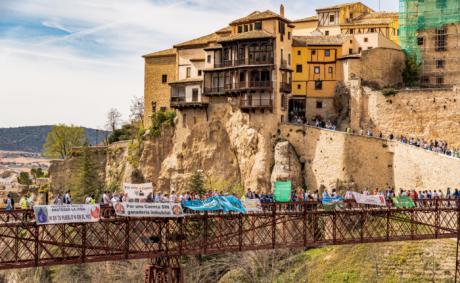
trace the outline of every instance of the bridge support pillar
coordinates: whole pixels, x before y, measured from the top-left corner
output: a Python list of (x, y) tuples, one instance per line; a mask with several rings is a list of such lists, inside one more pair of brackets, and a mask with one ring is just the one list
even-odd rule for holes
[(145, 273), (145, 283), (183, 283), (183, 274), (180, 266), (179, 257), (163, 257), (161, 258), (156, 258), (151, 260), (150, 264), (146, 266)]

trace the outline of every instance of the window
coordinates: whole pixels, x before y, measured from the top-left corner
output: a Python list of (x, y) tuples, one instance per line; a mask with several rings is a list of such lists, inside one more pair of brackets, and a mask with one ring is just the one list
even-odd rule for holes
[(297, 89), (301, 90), (299, 89), (301, 89), (301, 84), (297, 84)]
[(364, 42), (368, 42), (368, 38), (366, 36), (364, 39)]
[(281, 105), (281, 108), (284, 109), (286, 105), (286, 96), (287, 95), (283, 94), (281, 96), (281, 103), (280, 101)]
[(441, 77), (436, 77), (436, 84), (439, 85), (440, 85), (444, 84), (444, 77), (440, 76)]
[(187, 67), (186, 70), (186, 78), (190, 78), (191, 76), (191, 67)]
[(198, 88), (193, 88), (192, 91), (192, 100), (193, 102), (197, 102), (198, 100)]
[(249, 24), (249, 31), (252, 31), (253, 29), (253, 25), (251, 24)]
[(330, 50), (325, 50), (325, 57), (330, 57)]
[(362, 48), (360, 46), (358, 49), (358, 53), (361, 53), (362, 52)]
[(291, 38), (291, 32), (288, 32), (288, 40), (292, 39)]
[(329, 36), (329, 31), (326, 30), (325, 33), (326, 36)]
[(354, 34), (354, 29), (350, 29), (350, 34)]
[(374, 28), (370, 28), (370, 32), (373, 33), (377, 32), (376, 31), (376, 29)]
[(296, 54), (300, 56), (301, 55), (301, 51), (299, 49), (297, 52), (298, 53)]
[(445, 64), (445, 61), (443, 60), (436, 60), (436, 68), (444, 68)]
[(279, 33), (283, 35), (285, 34), (285, 23), (281, 21), (279, 21)]
[(329, 21), (330, 23), (334, 23), (335, 21), (335, 15), (330, 15), (329, 17)]
[(314, 48), (311, 52), (312, 55), (316, 55), (316, 50)]
[(211, 63), (211, 55), (207, 55), (207, 63)]
[(255, 22), (254, 25), (254, 29), (257, 30), (262, 30), (262, 22)]
[(323, 107), (323, 102), (321, 100), (317, 100), (316, 103), (316, 108), (318, 109), (322, 109)]
[(291, 53), (288, 53), (288, 64), (290, 67), (291, 63)]
[(160, 111), (163, 112), (165, 112), (167, 109), (167, 107), (160, 107)]
[(349, 54), (353, 54), (353, 49), (351, 47), (349, 50)]
[(244, 25), (244, 29), (243, 30), (244, 32), (248, 32), (248, 25), (246, 25), (248, 24)]
[(435, 50), (438, 51), (445, 51), (446, 49), (447, 31), (445, 27), (444, 28), (438, 29), (436, 29), (435, 34)]
[(156, 112), (156, 102), (151, 102), (151, 106), (152, 112)]
[(353, 40), (350, 40), (350, 44), (354, 43), (353, 42)]
[(202, 76), (202, 70), (198, 70), (198, 76)]
[(417, 40), (417, 44), (420, 46), (424, 45), (424, 38), (422, 37), (418, 37)]
[(167, 78), (167, 74), (163, 74), (162, 77), (162, 83), (167, 83), (168, 79)]
[(333, 72), (333, 67), (328, 67), (328, 73), (332, 74)]
[(320, 67), (319, 66), (315, 66), (314, 69), (314, 73), (316, 74), (320, 74)]
[(422, 80), (421, 78), (423, 84), (428, 84), (430, 81), (428, 76), (422, 76)]
[(243, 31), (243, 27), (242, 26), (238, 26), (238, 33), (242, 33)]
[(296, 72), (299, 73), (303, 72), (302, 64), (297, 64), (296, 67)]
[(315, 90), (321, 90), (322, 88), (322, 81), (317, 80), (319, 81), (315, 81)]

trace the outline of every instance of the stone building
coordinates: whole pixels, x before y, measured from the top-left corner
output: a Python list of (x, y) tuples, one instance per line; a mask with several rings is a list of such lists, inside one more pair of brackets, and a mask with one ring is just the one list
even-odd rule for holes
[(176, 49), (173, 48), (144, 55), (145, 64), (144, 93), (144, 127), (149, 128), (151, 125), (151, 120), (150, 118), (153, 113), (157, 111), (164, 111), (170, 107), (170, 88), (168, 83), (175, 80), (176, 76), (176, 68), (177, 64), (176, 59), (177, 54)]
[(230, 23), (231, 35), (218, 41), (218, 44), (206, 50), (206, 67), (204, 71), (204, 91), (206, 96), (213, 97), (226, 96), (239, 98), (239, 108), (245, 111), (272, 111), (278, 114), (280, 122), (285, 120), (287, 107), (286, 103), (287, 97), (291, 91), (292, 32), (293, 26), (291, 22), (284, 17), (284, 10), (282, 6), (280, 15), (268, 10), (263, 12), (256, 11), (245, 17), (234, 21)]
[[(206, 55), (205, 49), (213, 45), (222, 38), (227, 37), (230, 33), (230, 28), (223, 28), (217, 32), (175, 45), (174, 48), (176, 48), (178, 61), (177, 60), (176, 76), (177, 80), (170, 82), (171, 89), (170, 98), (171, 108), (182, 110), (191, 109), (206, 109), (208, 105), (209, 99), (203, 95), (203, 72), (205, 68)], [(188, 122), (185, 115), (184, 123)]]
[(415, 57), (420, 66), (421, 80), (421, 85), (425, 87), (442, 87), (444, 88), (459, 84), (460, 80), (460, 45), (459, 41), (460, 25), (460, 2), (457, 0), (427, 0), (423, 1), (413, 0), (400, 0), (400, 37), (401, 47), (409, 54)]
[(293, 22), (296, 26), (294, 33), (295, 36), (316, 36), (323, 35), (328, 36), (341, 35), (339, 34), (348, 35), (378, 33), (388, 38), (395, 43), (398, 44), (398, 13), (376, 12), (360, 2), (348, 3), (325, 7), (316, 10), (318, 15), (298, 20)]

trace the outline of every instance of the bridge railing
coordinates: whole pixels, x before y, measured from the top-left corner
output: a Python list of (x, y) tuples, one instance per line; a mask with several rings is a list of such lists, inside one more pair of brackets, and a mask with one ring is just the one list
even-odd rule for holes
[[(322, 205), (321, 201), (310, 201), (280, 202), (261, 202), (262, 212), (249, 212), (248, 214), (266, 213), (281, 212), (296, 212), (320, 210), (327, 210), (327, 208)], [(415, 206), (413, 209), (431, 210), (438, 209), (447, 209), (458, 208), (460, 203), (460, 199), (414, 199)], [(17, 222), (31, 222), (35, 221), (34, 211), (31, 209), (15, 209), (10, 211), (0, 210), (0, 223)], [(344, 200), (340, 206), (335, 208), (335, 210), (381, 210), (396, 209), (390, 201), (387, 201), (387, 206), (379, 206), (359, 204), (354, 200)], [(117, 217), (113, 208), (111, 205), (101, 205), (101, 217), (104, 219), (113, 218)], [(207, 215), (239, 214), (235, 212), (221, 212), (223, 211), (207, 212), (195, 211), (188, 209), (184, 209), (185, 215), (202, 215), (206, 213)]]

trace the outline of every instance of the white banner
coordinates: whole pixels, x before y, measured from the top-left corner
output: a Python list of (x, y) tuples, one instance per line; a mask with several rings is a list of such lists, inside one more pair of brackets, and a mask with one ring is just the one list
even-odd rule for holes
[(182, 206), (178, 203), (134, 203), (120, 202), (113, 205), (117, 216), (134, 217), (179, 217), (183, 216)]
[(365, 204), (382, 206), (386, 206), (386, 204), (385, 197), (382, 195), (366, 195), (354, 192), (352, 192), (353, 196), (357, 203), (361, 204)]
[(128, 198), (127, 202), (145, 202), (147, 198), (147, 196), (151, 193), (153, 193), (153, 187), (152, 183), (135, 184), (125, 183), (124, 184), (124, 191)]
[(246, 210), (246, 212), (262, 212), (262, 206), (260, 200), (261, 199), (244, 199), (246, 200), (242, 201), (244, 206)]
[(72, 205), (36, 205), (33, 207), (35, 215), (36, 222), (38, 225), (43, 224), (76, 223), (89, 222), (95, 222), (99, 221), (100, 217), (100, 204), (74, 204)]

